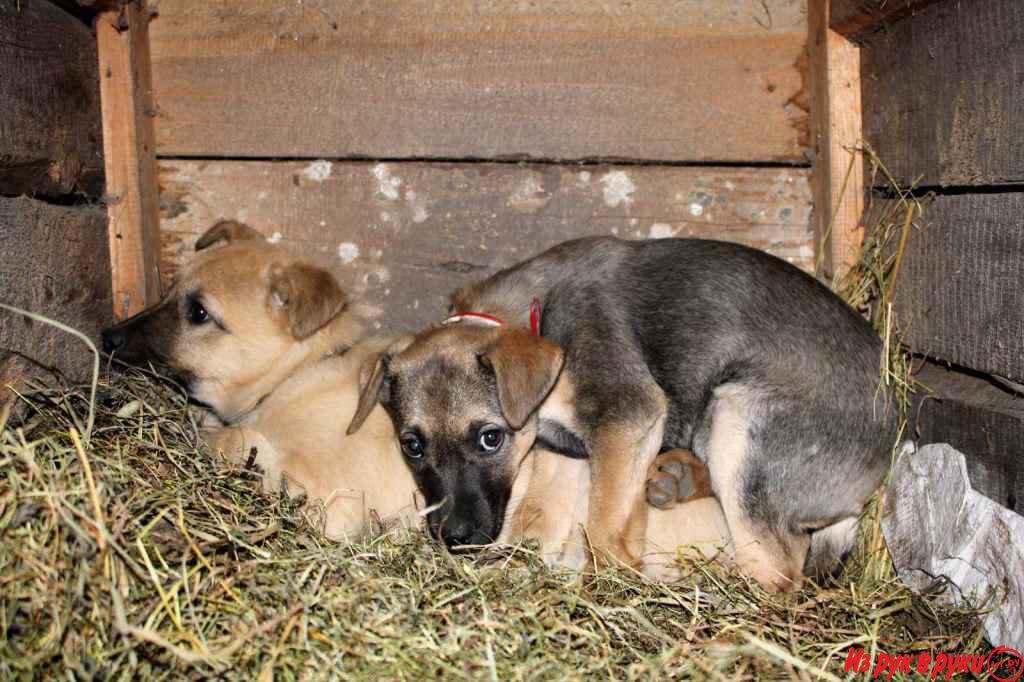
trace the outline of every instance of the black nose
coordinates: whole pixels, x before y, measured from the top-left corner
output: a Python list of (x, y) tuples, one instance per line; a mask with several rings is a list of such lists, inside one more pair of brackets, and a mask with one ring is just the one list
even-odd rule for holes
[(104, 329), (101, 335), (102, 341), (102, 346), (105, 353), (112, 353), (122, 349), (126, 343), (126, 335), (124, 331), (115, 327)]
[(467, 520), (450, 519), (441, 527), (441, 535), (447, 546), (451, 547), (460, 545), (477, 544), (476, 539), (477, 534), (471, 522)]

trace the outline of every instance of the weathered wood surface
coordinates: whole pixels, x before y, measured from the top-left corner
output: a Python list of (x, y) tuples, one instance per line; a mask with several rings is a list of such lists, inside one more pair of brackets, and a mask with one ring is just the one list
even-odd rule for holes
[(158, 109), (158, 151), (161, 156), (328, 158), (541, 159), (630, 159), (706, 161), (805, 161), (807, 118), (802, 65), (806, 34), (804, 0), (644, 3), (617, 0), (510, 3), (499, 0), (401, 0), (282, 3), (275, 0), (182, 0), (161, 3), (152, 27), (153, 70)]
[(897, 286), (894, 301), (906, 342), (914, 350), (951, 363), (1019, 381), (1024, 380), (1024, 306), (1021, 299), (1024, 279), (1024, 193), (940, 196), (924, 205), (924, 214), (909, 240)]
[(0, 194), (11, 195), (26, 193), (57, 196), (78, 192), (97, 197), (103, 193), (103, 163), (95, 37), (85, 24), (45, 0), (0, 0)]
[[(0, 199), (0, 301), (62, 321), (95, 338), (102, 326), (111, 321), (111, 299), (105, 210), (94, 206), (58, 206), (23, 197)], [(0, 376), (9, 381), (12, 358), (21, 355), (40, 365), (58, 368), (73, 378), (82, 379), (91, 371), (93, 355), (81, 342), (49, 326), (0, 310)]]
[(114, 314), (120, 318), (129, 317), (159, 300), (159, 217), (153, 118), (155, 114), (152, 96), (148, 33), (149, 16), (145, 0), (139, 0), (124, 7), (103, 12), (95, 19), (99, 49), (107, 187), (109, 198), (109, 244), (114, 297)]
[(929, 363), (916, 377), (935, 394), (929, 397), (920, 402), (920, 409), (916, 411), (921, 443), (949, 443), (965, 454), (968, 471), (973, 487), (994, 500), (1017, 512), (1024, 510), (1024, 459), (1020, 456), (1024, 443), (1024, 399), (984, 379), (946, 370)]
[(867, 38), (862, 51), (864, 92), (863, 97), (865, 137), (898, 180), (906, 186), (919, 179), (924, 186), (981, 185), (1024, 182), (1024, 137), (1020, 133), (1020, 123), (1024, 118), (1024, 97), (1019, 97), (1019, 74), (1024, 68), (1024, 4), (1018, 0), (972, 0), (968, 2), (941, 2), (927, 7)]
[(448, 295), (461, 284), (477, 280), (563, 240), (586, 235), (617, 235), (630, 238), (690, 236), (740, 241), (769, 251), (809, 269), (813, 267), (808, 170), (795, 169), (680, 168), (490, 164), (278, 162), (208, 162), (169, 160), (160, 163), (164, 277), (171, 277), (179, 264), (191, 257), (195, 237), (221, 217), (246, 221), (270, 238), (330, 264), (346, 289), (384, 308), (384, 323), (409, 329), (438, 319), (446, 310)]
[(856, 262), (863, 238), (861, 219), (864, 208), (864, 166), (858, 150), (862, 145), (860, 59), (860, 50), (844, 36), (829, 28), (830, 4), (828, 0), (809, 3), (808, 12), (809, 78), (812, 96), (812, 138), (815, 154), (812, 182), (815, 210), (813, 217), (816, 251), (820, 256), (819, 270), (829, 277), (840, 275)]
[(920, 11), (929, 5), (943, 0), (830, 0), (832, 7), (830, 25), (832, 29), (847, 37), (854, 37), (864, 32), (880, 28), (888, 24)]

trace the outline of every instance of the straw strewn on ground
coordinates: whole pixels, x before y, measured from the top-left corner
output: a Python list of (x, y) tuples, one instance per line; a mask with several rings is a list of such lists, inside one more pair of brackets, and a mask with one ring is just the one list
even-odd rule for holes
[(180, 393), (135, 373), (101, 387), (96, 426), (89, 443), (76, 442), (72, 412), (85, 410), (87, 390), (40, 389), (25, 395), (21, 418), (7, 421), (0, 442), (0, 676), (54, 676), (66, 669), (84, 678), (199, 677), (218, 672), (235, 679), (316, 679), (329, 675), (400, 679), (436, 674), (503, 679), (606, 676), (640, 678), (665, 675), (815, 677), (819, 668), (841, 674), (842, 649), (850, 644), (886, 650), (974, 650), (984, 645), (970, 616), (911, 595), (893, 579), (859, 580), (824, 589), (809, 586), (792, 597), (774, 597), (712, 565), (695, 565), (693, 581), (670, 586), (653, 584), (627, 572), (609, 572), (587, 581), (545, 568), (527, 546), (470, 558), (452, 557), (419, 534), (398, 530), (349, 546), (328, 542), (315, 529), (316, 514), (278, 497), (261, 493), (256, 473), (231, 468), (202, 450), (194, 418)]

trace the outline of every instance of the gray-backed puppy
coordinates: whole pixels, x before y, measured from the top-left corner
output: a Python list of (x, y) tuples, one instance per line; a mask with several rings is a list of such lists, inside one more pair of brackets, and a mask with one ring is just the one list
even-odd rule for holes
[[(452, 300), (457, 322), (425, 331), (400, 353), (382, 356), (364, 376), (361, 403), (350, 429), (379, 401), (391, 416), (407, 459), (429, 503), (438, 505), (430, 525), (450, 544), (485, 542), (499, 533), (514, 471), (533, 442), (575, 456), (589, 456), (592, 472), (587, 529), (592, 546), (635, 564), (648, 510), (643, 498), (646, 471), (661, 448), (689, 448), (705, 461), (732, 535), (738, 566), (770, 589), (792, 589), (799, 582), (813, 532), (829, 540), (855, 527), (855, 519), (885, 473), (895, 435), (895, 416), (878, 381), (881, 342), (868, 324), (823, 285), (793, 266), (760, 251), (724, 242), (670, 239), (636, 242), (594, 237), (568, 242), (457, 293)], [(544, 309), (540, 337), (527, 332), (533, 299)]]

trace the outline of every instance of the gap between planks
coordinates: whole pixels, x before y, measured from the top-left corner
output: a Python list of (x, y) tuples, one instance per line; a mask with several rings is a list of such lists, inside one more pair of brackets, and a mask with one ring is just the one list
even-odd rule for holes
[(629, 159), (600, 157), (579, 159), (455, 157), (384, 157), (350, 156), (339, 157), (323, 156), (299, 156), (279, 157), (188, 155), (156, 155), (159, 161), (215, 162), (266, 162), (273, 163), (327, 161), (334, 163), (392, 163), (493, 164), (515, 166), (527, 166), (531, 165), (579, 167), (605, 166), (687, 168), (780, 169), (802, 169), (811, 168), (810, 162), (768, 161), (745, 161)]

